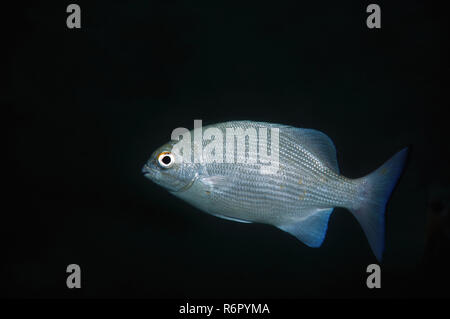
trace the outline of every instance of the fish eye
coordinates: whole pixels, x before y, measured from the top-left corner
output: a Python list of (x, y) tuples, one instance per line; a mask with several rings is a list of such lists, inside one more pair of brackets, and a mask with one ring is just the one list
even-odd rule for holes
[(168, 152), (163, 152), (159, 154), (157, 158), (158, 160), (159, 165), (163, 168), (169, 168), (174, 164), (175, 160), (174, 156), (172, 153)]

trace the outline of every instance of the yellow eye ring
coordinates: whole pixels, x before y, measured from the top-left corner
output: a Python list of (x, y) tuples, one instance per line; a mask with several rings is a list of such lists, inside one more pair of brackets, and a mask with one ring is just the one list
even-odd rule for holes
[(157, 158), (158, 162), (159, 165), (163, 168), (170, 168), (175, 162), (175, 158), (173, 154), (169, 152), (163, 152), (159, 154)]

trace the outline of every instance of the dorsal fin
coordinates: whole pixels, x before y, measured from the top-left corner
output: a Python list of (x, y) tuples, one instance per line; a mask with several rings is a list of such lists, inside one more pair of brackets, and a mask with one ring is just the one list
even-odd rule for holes
[(286, 127), (282, 127), (281, 130), (283, 133), (289, 136), (300, 144), (318, 158), (326, 165), (331, 169), (337, 173), (339, 173), (339, 168), (336, 155), (336, 149), (331, 139), (325, 134), (317, 130), (311, 129), (305, 129), (288, 126)]

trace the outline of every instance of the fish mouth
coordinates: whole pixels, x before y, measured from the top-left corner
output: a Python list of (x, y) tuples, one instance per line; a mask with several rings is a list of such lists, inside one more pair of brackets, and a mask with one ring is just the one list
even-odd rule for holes
[(151, 169), (146, 163), (141, 170), (141, 171), (145, 177), (150, 178), (151, 174)]
[(170, 185), (170, 186), (162, 182), (161, 179), (167, 175), (167, 177), (171, 177), (166, 172), (153, 169), (147, 164), (146, 164), (142, 167), (141, 171), (145, 177), (149, 179), (155, 183), (167, 189), (171, 192), (174, 193), (178, 193), (183, 192), (189, 189), (195, 182), (198, 179), (199, 175), (197, 172), (194, 177), (187, 184), (183, 185), (174, 185)]

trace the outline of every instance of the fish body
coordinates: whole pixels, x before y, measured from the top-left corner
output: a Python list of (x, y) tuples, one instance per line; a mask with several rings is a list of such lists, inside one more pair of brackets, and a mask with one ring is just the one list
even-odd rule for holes
[[(342, 207), (350, 210), (360, 223), (378, 260), (381, 260), (384, 247), (384, 214), (386, 203), (402, 171), (408, 150), (404, 148), (377, 170), (365, 177), (357, 179), (350, 179), (340, 175), (334, 145), (328, 136), (318, 130), (296, 128), (291, 126), (261, 122), (245, 121), (231, 121), (203, 127), (204, 131), (212, 128), (225, 136), (228, 130), (241, 130), (241, 132), (257, 132), (257, 141), (250, 138), (245, 139), (245, 152), (234, 151), (234, 162), (217, 161), (217, 153), (203, 152), (196, 161), (181, 161), (182, 154), (174, 152), (177, 142), (172, 141), (158, 149), (143, 168), (145, 176), (166, 188), (178, 197), (207, 213), (223, 218), (246, 223), (255, 222), (269, 224), (289, 233), (310, 247), (320, 247), (326, 234), (329, 217), (335, 207)], [(271, 172), (263, 171), (268, 167), (266, 162), (260, 160), (260, 143), (259, 134), (261, 130), (276, 132), (271, 134), (272, 139), (264, 139), (272, 154), (278, 154), (277, 165)], [(160, 165), (161, 154), (172, 154), (178, 158), (178, 162), (167, 168)], [(198, 141), (191, 146), (193, 151), (207, 147), (207, 141)], [(278, 138), (274, 144), (274, 137)]]

